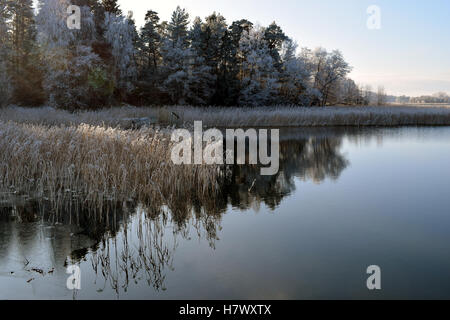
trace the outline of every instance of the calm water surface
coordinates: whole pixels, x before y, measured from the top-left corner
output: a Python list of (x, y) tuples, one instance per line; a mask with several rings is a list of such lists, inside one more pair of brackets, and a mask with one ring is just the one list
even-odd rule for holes
[[(174, 204), (163, 213), (155, 213), (139, 205), (124, 204), (111, 209), (104, 221), (93, 223), (88, 214), (50, 219), (39, 214), (33, 201), (19, 200), (15, 206), (0, 202), (0, 299), (20, 298), (34, 299), (307, 299), (450, 298), (450, 128), (345, 129), (286, 129), (281, 131), (281, 150), (280, 173), (274, 177), (260, 177), (258, 167), (234, 167), (223, 182), (222, 193), (209, 203), (193, 203)], [(382, 291), (372, 292), (366, 288), (366, 270), (369, 265), (380, 265), (382, 272)], [(73, 292), (66, 289), (66, 266), (72, 263), (81, 265), (81, 290)]]

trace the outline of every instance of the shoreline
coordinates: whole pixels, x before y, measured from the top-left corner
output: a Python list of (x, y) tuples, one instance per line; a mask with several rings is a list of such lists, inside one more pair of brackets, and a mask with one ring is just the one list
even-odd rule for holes
[(18, 123), (53, 126), (86, 124), (96, 126), (127, 129), (129, 120), (137, 119), (141, 123), (137, 128), (154, 125), (167, 126), (191, 126), (196, 121), (202, 121), (204, 126), (221, 128), (270, 127), (290, 128), (301, 127), (391, 127), (414, 126), (450, 126), (450, 105), (391, 105), (389, 106), (371, 106), (351, 107), (347, 106), (325, 107), (306, 107), (284, 106), (256, 107), (202, 107), (180, 106), (144, 107), (125, 106), (91, 111), (80, 111), (72, 113), (64, 110), (47, 107), (28, 108), (13, 106), (0, 109), (0, 121), (6, 123), (10, 121)]

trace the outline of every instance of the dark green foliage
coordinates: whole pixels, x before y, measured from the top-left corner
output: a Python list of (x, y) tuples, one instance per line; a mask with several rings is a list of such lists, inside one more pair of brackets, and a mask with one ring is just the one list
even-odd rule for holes
[(111, 74), (105, 68), (97, 67), (89, 72), (88, 77), (88, 82), (90, 89), (91, 105), (98, 107), (107, 106), (111, 103), (111, 98), (113, 95), (115, 86), (114, 81), (111, 80)]
[(159, 62), (161, 58), (160, 48), (161, 46), (162, 37), (160, 33), (159, 17), (157, 12), (149, 10), (145, 17), (145, 24), (141, 31), (141, 38), (140, 47), (142, 54), (143, 60), (144, 74), (148, 74), (148, 75), (156, 73)]
[(289, 39), (284, 33), (280, 27), (274, 22), (270, 26), (266, 28), (265, 33), (265, 39), (267, 43), (276, 68), (281, 72), (282, 64), (280, 54), (281, 49), (284, 42)]
[(17, 0), (9, 3), (9, 9), (11, 21), (11, 29), (12, 33), (11, 42), (10, 67), (10, 76), (12, 81), (13, 91), (12, 102), (21, 105), (28, 105), (35, 106), (44, 103), (45, 99), (42, 89), (42, 73), (39, 67), (39, 59), (36, 41), (36, 31), (32, 0)]
[(105, 11), (108, 12), (118, 15), (121, 15), (122, 13), (122, 12), (118, 3), (117, 4), (117, 0), (101, 0), (102, 5)]

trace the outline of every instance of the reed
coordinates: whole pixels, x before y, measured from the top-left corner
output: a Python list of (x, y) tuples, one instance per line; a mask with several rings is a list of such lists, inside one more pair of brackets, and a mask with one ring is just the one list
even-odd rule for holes
[(26, 195), (44, 199), (52, 204), (52, 209), (56, 211), (65, 210), (64, 205), (68, 203), (80, 204), (84, 207), (91, 206), (100, 212), (105, 201), (129, 201), (140, 202), (157, 207), (164, 204), (170, 206), (174, 199), (191, 197), (208, 198), (217, 191), (217, 179), (220, 173), (217, 167), (204, 165), (174, 165), (170, 159), (171, 148), (170, 131), (145, 128), (138, 130), (124, 130), (110, 127), (85, 124), (63, 126), (51, 126), (0, 121), (0, 191), (17, 195)]
[(292, 127), (299, 126), (310, 127), (333, 126), (391, 126), (450, 125), (450, 105), (393, 105), (392, 106), (362, 107), (336, 107), (312, 108), (289, 106), (281, 106), (250, 108), (238, 107), (198, 107), (182, 106), (160, 107), (146, 107), (140, 108), (128, 106), (105, 109), (97, 111), (84, 111), (73, 113), (48, 107), (31, 109), (18, 107), (11, 107), (0, 109), (0, 119), (4, 121), (13, 121), (19, 123), (50, 125), (75, 125), (88, 124), (94, 126), (103, 126), (120, 127), (125, 118), (153, 118), (158, 120), (163, 124), (190, 124), (194, 121), (203, 121), (203, 125), (219, 127), (266, 127)]

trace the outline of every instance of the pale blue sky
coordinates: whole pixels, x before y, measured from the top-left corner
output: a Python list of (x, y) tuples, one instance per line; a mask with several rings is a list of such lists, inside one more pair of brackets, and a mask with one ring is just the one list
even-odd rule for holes
[[(168, 20), (172, 11), (179, 5), (187, 9), (193, 19), (196, 16), (204, 17), (215, 11), (224, 15), (228, 23), (243, 18), (265, 25), (275, 21), (302, 46), (313, 47), (321, 46), (331, 49), (340, 49), (354, 68), (351, 75), (357, 82), (374, 86), (383, 84), (389, 93), (413, 95), (429, 94), (439, 91), (450, 92), (450, 1), (446, 0), (419, 1), (403, 0), (273, 0), (167, 0), (161, 1), (119, 0), (124, 12), (132, 9), (138, 24), (142, 24), (146, 10), (151, 9), (158, 12), (162, 20)], [(382, 30), (369, 30), (366, 25), (368, 17), (366, 10), (371, 5), (378, 5), (381, 9)]]

